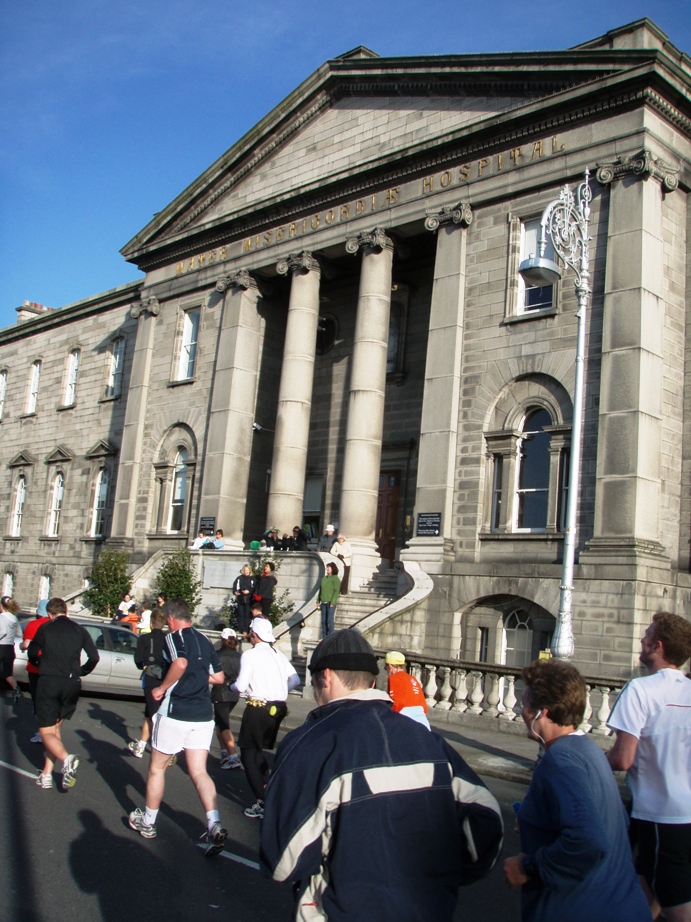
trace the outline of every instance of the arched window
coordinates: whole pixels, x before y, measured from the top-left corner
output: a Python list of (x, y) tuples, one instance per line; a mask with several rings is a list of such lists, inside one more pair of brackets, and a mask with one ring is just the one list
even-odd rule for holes
[(64, 477), (62, 473), (58, 473), (53, 480), (53, 485), (51, 495), (50, 514), (49, 519), (48, 536), (53, 537), (57, 537), (59, 533), (60, 520), (64, 493)]
[(81, 354), (80, 349), (75, 349), (70, 352), (68, 359), (65, 382), (65, 389), (63, 399), (63, 406), (73, 406), (76, 399), (76, 392)]
[(552, 424), (550, 415), (544, 408), (528, 412), (521, 428), (517, 476), (516, 531), (544, 531), (547, 524), (549, 484), (550, 480), (550, 434), (544, 429)]
[(168, 531), (172, 533), (179, 532), (184, 530), (187, 489), (187, 467), (188, 451), (182, 446), (178, 451), (175, 459), (171, 497)]
[(101, 468), (96, 479), (92, 511), (91, 524), (90, 533), (91, 537), (100, 537), (105, 534), (106, 514), (109, 483), (109, 472), (107, 468)]
[(119, 337), (113, 341), (109, 355), (108, 372), (104, 394), (104, 398), (108, 399), (120, 396), (123, 372), (125, 345), (125, 337)]
[(16, 537), (20, 537), (24, 512), (24, 508), (26, 497), (26, 479), (22, 474), (18, 479), (15, 491), (13, 513), (11, 531), (11, 536)]
[(26, 413), (31, 414), (35, 413), (37, 409), (37, 404), (42, 364), (40, 360), (36, 360), (31, 367), (29, 381), (29, 388), (27, 398)]
[(532, 654), (533, 640), (533, 627), (532, 620), (526, 611), (518, 609), (509, 614), (504, 620), (504, 663), (509, 666), (522, 667), (530, 664), (533, 658)]

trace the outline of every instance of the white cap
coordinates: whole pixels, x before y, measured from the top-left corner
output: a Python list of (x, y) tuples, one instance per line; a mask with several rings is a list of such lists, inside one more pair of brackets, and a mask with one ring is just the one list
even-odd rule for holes
[(333, 524), (327, 524), (326, 527), (326, 531), (335, 531), (335, 528)]
[(224, 628), (221, 633), (221, 638), (225, 640), (236, 637), (237, 635), (235, 631), (230, 628)]
[(256, 634), (261, 640), (267, 643), (275, 643), (275, 638), (272, 632), (272, 626), (269, 620), (264, 618), (254, 618), (251, 623), (250, 630)]

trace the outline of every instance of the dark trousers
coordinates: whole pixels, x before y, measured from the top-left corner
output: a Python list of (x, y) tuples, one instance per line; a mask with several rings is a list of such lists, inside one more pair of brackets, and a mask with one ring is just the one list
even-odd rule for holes
[(287, 712), (286, 702), (269, 702), (261, 707), (246, 705), (242, 720), (238, 742), (241, 752), (241, 760), (249, 784), (257, 800), (263, 800), (264, 788), (269, 776), (269, 768), (263, 749), (274, 748), (279, 727)]

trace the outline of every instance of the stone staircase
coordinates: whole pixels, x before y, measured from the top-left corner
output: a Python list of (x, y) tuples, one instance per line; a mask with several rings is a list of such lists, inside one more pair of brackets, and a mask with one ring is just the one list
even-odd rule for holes
[(398, 571), (392, 568), (385, 570), (377, 571), (369, 582), (364, 585), (357, 591), (351, 591), (345, 596), (340, 596), (336, 610), (335, 621), (335, 628), (340, 629), (349, 627), (368, 615), (393, 601), (397, 596)]

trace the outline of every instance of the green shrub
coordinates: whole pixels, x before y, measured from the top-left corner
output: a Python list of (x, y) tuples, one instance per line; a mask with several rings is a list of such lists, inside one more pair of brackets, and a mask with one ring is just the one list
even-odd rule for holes
[(163, 563), (158, 573), (155, 594), (163, 594), (167, 600), (180, 599), (185, 600), (193, 615), (201, 600), (201, 581), (196, 578), (189, 549), (181, 548), (171, 553)]
[(127, 573), (129, 559), (127, 553), (105, 547), (92, 567), (89, 589), (84, 592), (84, 599), (94, 615), (105, 617), (114, 617), (125, 594), (131, 592), (131, 581)]

